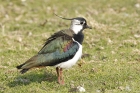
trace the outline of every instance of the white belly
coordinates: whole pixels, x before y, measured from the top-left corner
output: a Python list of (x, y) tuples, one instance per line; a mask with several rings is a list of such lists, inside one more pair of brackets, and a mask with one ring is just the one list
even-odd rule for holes
[(73, 58), (65, 62), (63, 62), (55, 66), (55, 67), (66, 68), (67, 69), (71, 67), (76, 64), (77, 61), (81, 58), (82, 54), (82, 45), (80, 44), (76, 41), (73, 39), (74, 42), (78, 43), (79, 46), (79, 48), (77, 52)]

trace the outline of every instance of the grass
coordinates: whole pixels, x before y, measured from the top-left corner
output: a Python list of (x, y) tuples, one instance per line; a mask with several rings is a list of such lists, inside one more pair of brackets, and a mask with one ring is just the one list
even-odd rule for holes
[[(38, 1), (30, 0), (17, 0), (13, 1), (7, 0), (4, 1), (0, 0), (0, 43), (1, 41), (0, 48), (0, 92), (3, 93), (39, 93), (66, 93), (78, 86), (82, 86), (86, 89), (86, 93), (140, 93), (140, 88), (139, 86), (140, 82), (140, 42), (140, 1), (138, 0), (98, 0), (61, 0), (42, 0)], [(74, 17), (81, 16), (86, 18), (89, 25), (93, 26), (93, 30), (84, 30), (85, 38), (83, 45), (83, 54), (87, 54), (91, 55), (78, 61), (79, 66), (78, 64), (68, 70), (64, 70), (65, 85), (63, 86), (57, 84), (57, 78), (55, 68), (49, 67), (38, 69), (31, 70), (25, 74), (21, 75), (15, 67), (20, 64), (24, 62), (31, 57), (37, 53), (41, 48), (44, 42), (49, 36), (55, 32), (69, 27), (70, 22), (66, 21), (54, 16), (54, 12), (65, 17), (71, 18)], [(76, 92), (74, 90), (70, 92)]]

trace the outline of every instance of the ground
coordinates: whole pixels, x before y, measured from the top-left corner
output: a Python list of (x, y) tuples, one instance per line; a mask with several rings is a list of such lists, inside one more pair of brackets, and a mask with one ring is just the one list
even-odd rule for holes
[[(76, 87), (81, 86), (85, 89), (86, 93), (140, 93), (140, 53), (140, 0), (75, 0), (22, 0), (6, 0), (4, 1), (0, 0), (0, 65), (0, 93), (39, 93), (58, 93), (77, 92)], [(55, 16), (54, 13), (64, 17), (71, 18), (80, 16), (86, 18), (88, 24), (94, 28), (92, 30), (88, 30), (88, 29), (84, 31), (85, 37), (83, 45), (83, 54), (86, 54), (87, 56), (78, 61), (77, 65), (67, 70), (64, 70), (65, 85), (62, 86), (57, 83), (57, 78), (56, 73), (54, 67), (49, 67), (43, 68), (33, 69), (26, 73), (22, 75), (16, 68), (16, 66), (24, 62), (31, 57), (37, 53), (41, 48), (46, 39), (54, 33), (62, 29), (69, 28), (70, 21), (61, 19)]]

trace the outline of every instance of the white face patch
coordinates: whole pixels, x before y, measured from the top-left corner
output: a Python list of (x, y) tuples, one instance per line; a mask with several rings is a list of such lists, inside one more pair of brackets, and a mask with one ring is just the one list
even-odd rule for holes
[(79, 20), (74, 19), (71, 24), (71, 25), (70, 29), (74, 31), (75, 35), (76, 34), (82, 30), (83, 29), (83, 25), (81, 25)]

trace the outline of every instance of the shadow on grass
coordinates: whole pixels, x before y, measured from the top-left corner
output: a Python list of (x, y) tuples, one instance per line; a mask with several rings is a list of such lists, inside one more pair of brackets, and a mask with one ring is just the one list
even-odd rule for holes
[(8, 83), (8, 86), (11, 87), (19, 86), (28, 85), (31, 83), (35, 82), (40, 83), (44, 81), (47, 82), (51, 82), (56, 81), (57, 83), (57, 78), (56, 74), (54, 74), (50, 72), (46, 73), (47, 72), (43, 73), (33, 73), (19, 74), (17, 76), (14, 80)]

